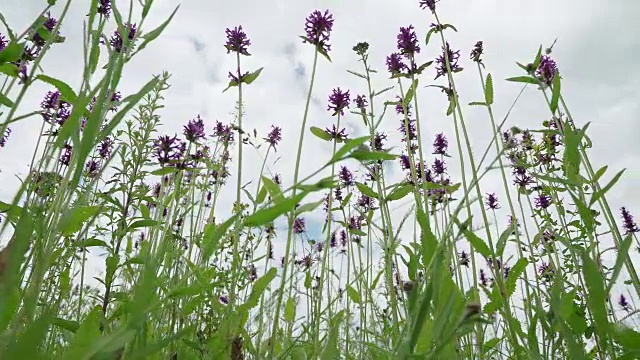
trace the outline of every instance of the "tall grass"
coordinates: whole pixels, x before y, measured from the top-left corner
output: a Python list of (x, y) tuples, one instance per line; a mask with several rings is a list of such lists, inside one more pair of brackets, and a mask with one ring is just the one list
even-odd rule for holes
[[(307, 125), (316, 76), (323, 76), (319, 62), (331, 62), (331, 41), (334, 19), (330, 11), (313, 11), (306, 20), (303, 39), (313, 64), (304, 111), (300, 113), (298, 142), (290, 174), (278, 175), (268, 172), (283, 134), (277, 125), (264, 135), (248, 131), (243, 125), (245, 89), (260, 80), (261, 69), (246, 70), (243, 62), (252, 45), (242, 27), (227, 29), (226, 51), (237, 60), (226, 91), (237, 94), (232, 121), (211, 123), (198, 116), (187, 122), (181, 135), (159, 133), (164, 97), (172, 76), (167, 72), (153, 76), (137, 93), (123, 94), (117, 90), (125, 67), (151, 42), (158, 40), (178, 9), (155, 30), (145, 26), (154, 0), (128, 3), (94, 0), (88, 3), (50, 1), (28, 29), (16, 33), (4, 17), (0, 43), (0, 70), (4, 79), (0, 89), (1, 145), (20, 136), (11, 132), (11, 125), (24, 120), (42, 124), (29, 172), (12, 198), (0, 203), (3, 248), (0, 252), (0, 358), (131, 359), (267, 358), (378, 359), (396, 358), (459, 359), (640, 358), (640, 335), (632, 302), (640, 297), (640, 281), (631, 255), (638, 246), (638, 227), (628, 209), (612, 209), (606, 196), (623, 174), (594, 168), (586, 150), (595, 146), (587, 135), (588, 125), (575, 122), (561, 90), (563, 79), (549, 49), (538, 48), (509, 81), (523, 84), (512, 106), (524, 91), (536, 91), (548, 118), (536, 129), (520, 129), (494, 113), (494, 81), (483, 60), (483, 42), (465, 51), (453, 49), (446, 37), (457, 28), (442, 21), (434, 0), (418, 1), (431, 25), (424, 41), (419, 41), (414, 26), (402, 27), (397, 37), (397, 49), (386, 58), (387, 69), (373, 69), (367, 42), (355, 44), (352, 55), (355, 69), (347, 72), (361, 81), (360, 89), (335, 89), (329, 94), (327, 117), (334, 121), (325, 129)], [(77, 89), (42, 72), (41, 64), (50, 47), (66, 46), (63, 25), (70, 6), (86, 7), (82, 79)], [(430, 115), (419, 108), (419, 99), (434, 87), (445, 95), (454, 133), (429, 135)], [(486, 108), (485, 126), (493, 130), (488, 149), (473, 151), (465, 112), (472, 106)], [(309, 174), (300, 171), (308, 135), (324, 140), (331, 155), (322, 167)], [(465, 52), (469, 54), (466, 71), (477, 71), (483, 99), (465, 99), (456, 82)], [(264, 155), (257, 180), (242, 173), (245, 150), (261, 147)], [(26, 95), (36, 81), (51, 85), (39, 108), (24, 113)], [(364, 134), (346, 134), (345, 118), (364, 123)], [(381, 128), (395, 121), (401, 141), (394, 143)], [(425, 62), (420, 50), (431, 46), (442, 50), (438, 58)], [(323, 218), (322, 229), (308, 229), (306, 218), (317, 213)], [(501, 181), (490, 190), (482, 180), (488, 174), (498, 174)], [(92, 280), (89, 274), (97, 259), (104, 262), (102, 274)], [(507, 226), (500, 226), (496, 210), (503, 207), (510, 216)], [(224, 191), (236, 194), (232, 208), (220, 201)], [(388, 78), (389, 87), (377, 90), (372, 84), (376, 78)], [(448, 166), (460, 168), (460, 179), (451, 178)]]

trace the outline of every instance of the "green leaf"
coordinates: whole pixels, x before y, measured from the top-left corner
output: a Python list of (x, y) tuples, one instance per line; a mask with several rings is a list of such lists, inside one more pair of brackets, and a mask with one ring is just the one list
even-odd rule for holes
[(4, 48), (0, 53), (0, 64), (14, 62), (20, 59), (24, 53), (25, 43), (20, 43), (12, 42)]
[(51, 320), (51, 317), (47, 314), (45, 314), (36, 320), (23, 325), (26, 330), (19, 333), (12, 334), (11, 339), (17, 339), (7, 348), (3, 349), (2, 358), (5, 359), (42, 359), (41, 346), (47, 335)]
[(459, 226), (466, 238), (475, 250), (479, 253), (486, 258), (491, 258), (491, 251), (489, 247), (486, 242), (476, 235), (470, 230), (466, 227), (461, 227), (459, 222), (456, 220)]
[(346, 140), (344, 145), (334, 154), (333, 158), (329, 161), (327, 165), (337, 162), (344, 159), (347, 154), (352, 150), (358, 147), (363, 144), (371, 138), (368, 136), (364, 136), (354, 139)]
[(205, 226), (204, 232), (204, 236), (202, 248), (202, 256), (203, 260), (208, 261), (208, 260), (218, 248), (219, 241), (221, 237), (225, 234), (232, 224), (236, 221), (237, 215), (238, 214), (234, 215), (223, 223), (218, 225), (212, 223)]
[(151, 175), (159, 176), (163, 176), (169, 174), (174, 174), (176, 171), (176, 169), (172, 167), (168, 166), (166, 167), (162, 167), (151, 172)]
[(359, 182), (356, 182), (356, 186), (361, 193), (367, 196), (372, 198), (377, 199), (379, 198), (379, 195), (371, 189), (371, 188), (364, 184)]
[(588, 292), (587, 293), (587, 304), (590, 310), (595, 323), (595, 329), (598, 336), (598, 341), (602, 344), (606, 344), (609, 331), (609, 325), (607, 317), (606, 302), (607, 295), (605, 291), (603, 276), (596, 263), (589, 257), (587, 253), (582, 253), (583, 270), (582, 268)]
[(277, 276), (277, 272), (276, 268), (271, 268), (266, 274), (256, 280), (253, 284), (253, 288), (251, 293), (246, 302), (239, 307), (239, 311), (247, 311), (257, 306), (262, 295), (265, 291), (272, 280)]
[(81, 229), (85, 222), (98, 214), (100, 210), (100, 206), (82, 206), (71, 209), (73, 210), (66, 212), (60, 221), (59, 226), (59, 230), (62, 232), (63, 236), (70, 236)]
[(485, 102), (470, 102), (469, 105), (472, 106), (486, 106), (489, 105)]
[(88, 238), (90, 239), (82, 240), (78, 241), (73, 244), (76, 247), (80, 248), (97, 247), (104, 247), (105, 249), (109, 247), (107, 243), (102, 240), (101, 240), (94, 238)]
[(303, 213), (315, 210), (317, 207), (325, 202), (324, 198), (323, 200), (318, 201), (304, 204), (295, 209), (295, 212), (296, 216), (297, 216)]
[(539, 82), (538, 80), (530, 76), (521, 76), (517, 77), (514, 77), (508, 78), (505, 80), (512, 82), (516, 82), (534, 84), (536, 85), (540, 83)]
[(553, 114), (557, 109), (561, 91), (561, 84), (559, 72), (556, 72), (552, 82), (553, 86), (552, 91), (552, 95), (550, 103), (550, 109)]
[(331, 135), (326, 132), (322, 129), (318, 127), (312, 126), (310, 129), (311, 133), (317, 137), (321, 139), (326, 141), (330, 141), (332, 139)]
[(277, 203), (281, 202), (284, 197), (284, 196), (279, 186), (271, 179), (267, 177), (263, 176), (262, 179), (265, 188), (272, 200), (276, 203)]
[(285, 304), (284, 313), (284, 319), (288, 322), (293, 322), (295, 319), (296, 305), (295, 300), (291, 297), (289, 297), (286, 302)]
[(496, 255), (497, 257), (501, 257), (503, 255), (505, 247), (506, 247), (506, 243), (509, 237), (515, 230), (515, 224), (511, 223), (501, 234), (497, 242), (496, 247)]
[(330, 328), (327, 341), (324, 347), (324, 349), (321, 355), (321, 360), (333, 360), (337, 358), (338, 352), (338, 339), (340, 331), (340, 326), (342, 322), (342, 318), (345, 310), (342, 310), (331, 319), (330, 320)]
[(257, 70), (248, 74), (247, 75), (242, 77), (242, 82), (247, 84), (248, 85), (255, 81), (259, 76), (263, 69), (263, 67), (262, 67)]
[(367, 148), (368, 149), (358, 149), (353, 151), (347, 158), (353, 158), (362, 162), (367, 161), (389, 161), (397, 159), (399, 157), (396, 155), (381, 151), (371, 151)]
[(615, 175), (611, 181), (604, 187), (602, 188), (598, 191), (593, 194), (590, 201), (589, 200), (589, 205), (590, 207), (595, 203), (609, 191), (619, 180), (626, 169), (623, 169)]
[(493, 104), (494, 98), (494, 93), (492, 77), (490, 73), (489, 73), (486, 78), (485, 91), (485, 102), (490, 105)]
[(509, 272), (509, 274), (505, 285), (507, 293), (507, 297), (510, 297), (515, 292), (516, 288), (517, 281), (520, 277), (525, 271), (528, 264), (529, 263), (527, 259), (523, 257), (519, 259)]
[(633, 237), (630, 233), (623, 241), (620, 246), (617, 252), (617, 256), (616, 260), (610, 280), (606, 290), (606, 294), (610, 294), (612, 289), (616, 282), (619, 276), (621, 271), (624, 264), (627, 260), (629, 256), (629, 250), (632, 244)]
[(0, 93), (0, 104), (10, 108), (14, 106), (14, 102), (4, 95), (5, 94)]
[(308, 193), (301, 193), (293, 197), (287, 198), (279, 203), (275, 204), (275, 205), (258, 211), (244, 220), (245, 226), (252, 227), (260, 226), (271, 222), (284, 213), (292, 211), (295, 207)]
[(99, 339), (101, 335), (100, 328), (101, 311), (99, 307), (95, 307), (84, 319), (82, 323), (76, 332), (67, 349), (62, 358), (65, 359), (87, 359), (86, 354), (91, 348), (94, 342)]
[(349, 70), (345, 70), (351, 74), (359, 77), (366, 80), (367, 78), (363, 75), (356, 72)]
[(73, 104), (77, 100), (77, 96), (71, 87), (62, 81), (48, 76), (43, 74), (36, 76), (35, 80), (40, 80), (53, 86), (59, 91), (63, 98), (65, 100)]
[(595, 183), (596, 182), (603, 176), (606, 171), (607, 171), (608, 167), (609, 166), (605, 165), (596, 172), (594, 176), (592, 181)]
[(77, 321), (68, 320), (60, 318), (54, 318), (52, 321), (52, 325), (56, 326), (60, 328), (71, 332), (74, 333), (79, 329), (80, 325)]
[(406, 95), (403, 102), (405, 106), (408, 106), (411, 102), (414, 96), (416, 89), (418, 85), (418, 78), (416, 78), (413, 82), (412, 84), (407, 91)]
[(191, 328), (183, 328), (183, 329), (172, 335), (164, 338), (152, 344), (142, 348), (138, 348), (131, 354), (126, 357), (129, 359), (138, 359), (142, 360), (151, 358), (150, 356), (162, 350), (194, 330)]
[(14, 64), (7, 63), (5, 64), (0, 64), (0, 73), (3, 73), (11, 77), (15, 77), (18, 76), (19, 72), (19, 68)]
[(353, 287), (349, 286), (348, 285), (346, 289), (349, 297), (352, 301), (358, 304), (360, 304), (362, 300), (361, 299), (360, 295)]
[(398, 186), (394, 188), (394, 189), (391, 193), (387, 195), (386, 200), (388, 201), (392, 201), (399, 200), (403, 198), (407, 195), (412, 192), (413, 188), (413, 185), (409, 184), (402, 184)]
[(128, 231), (131, 231), (138, 228), (155, 226), (161, 223), (158, 222), (158, 221), (150, 219), (144, 219), (142, 220), (138, 220), (129, 225)]
[(178, 5), (174, 10), (167, 20), (158, 27), (150, 32), (146, 33), (140, 37), (144, 40), (138, 48), (136, 52), (143, 50), (150, 42), (154, 40), (161, 35), (161, 34), (171, 21), (174, 16), (179, 9), (180, 5)]

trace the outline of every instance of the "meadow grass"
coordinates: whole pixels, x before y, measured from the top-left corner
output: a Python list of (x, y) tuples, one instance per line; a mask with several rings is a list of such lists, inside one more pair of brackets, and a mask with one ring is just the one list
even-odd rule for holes
[[(628, 209), (612, 209), (606, 195), (624, 173), (594, 168), (586, 152), (594, 145), (587, 134), (589, 124), (576, 124), (561, 92), (562, 76), (549, 48), (539, 47), (509, 80), (539, 94), (540, 105), (549, 113), (538, 129), (519, 129), (494, 113), (494, 81), (483, 59), (483, 42), (466, 51), (452, 49), (446, 36), (458, 29), (442, 20), (435, 0), (418, 1), (431, 27), (422, 42), (412, 25), (399, 30), (396, 50), (386, 58), (386, 69), (372, 69), (368, 43), (360, 42), (352, 48), (354, 68), (345, 73), (361, 80), (360, 95), (336, 87), (328, 97), (328, 118), (334, 119), (325, 129), (307, 125), (319, 62), (331, 62), (331, 40), (334, 18), (330, 11), (313, 11), (305, 21), (303, 37), (313, 63), (304, 111), (296, 125), (300, 130), (290, 179), (267, 171), (282, 140), (282, 129), (275, 124), (265, 135), (244, 128), (244, 90), (260, 79), (262, 68), (246, 70), (243, 61), (250, 53), (251, 41), (241, 26), (226, 30), (226, 52), (237, 60), (225, 92), (237, 94), (233, 120), (211, 123), (198, 116), (187, 122), (181, 135), (161, 134), (161, 110), (172, 78), (168, 71), (154, 76), (134, 94), (118, 92), (123, 70), (151, 42), (159, 40), (177, 10), (156, 29), (145, 27), (154, 0), (134, 2), (51, 0), (37, 19), (20, 34), (11, 28), (11, 20), (0, 16), (0, 71), (4, 77), (0, 91), (0, 146), (17, 139), (10, 126), (21, 121), (38, 121), (41, 127), (28, 172), (13, 198), (0, 202), (2, 249), (0, 253), (0, 359), (71, 359), (337, 359), (640, 359), (640, 339), (632, 300), (640, 298), (640, 282), (631, 255), (638, 247), (638, 227)], [(77, 89), (42, 72), (41, 65), (50, 47), (65, 46), (64, 22), (70, 6), (86, 6), (82, 82)], [(419, 99), (432, 86), (443, 93), (455, 133), (426, 138), (430, 115), (419, 110)], [(486, 108), (485, 125), (494, 131), (488, 149), (473, 151), (465, 114), (471, 106)], [(310, 174), (300, 172), (309, 135), (321, 139), (332, 152), (325, 165)], [(483, 98), (463, 100), (455, 82), (463, 55), (471, 61), (465, 71), (476, 71)], [(26, 94), (36, 81), (51, 85), (39, 108), (22, 113)], [(249, 179), (243, 172), (243, 155), (260, 147), (264, 155), (259, 178)], [(499, 175), (500, 196), (483, 190), (483, 178), (490, 173)], [(362, 121), (366, 130), (361, 137), (346, 133), (346, 117)], [(397, 121), (401, 141), (393, 143), (380, 124)], [(307, 219), (317, 213), (324, 220), (318, 236), (310, 236)], [(90, 279), (91, 254), (100, 254), (104, 272)], [(420, 53), (426, 47), (440, 48), (441, 56), (422, 64)], [(510, 215), (507, 226), (499, 227), (496, 212), (500, 207)], [(223, 191), (236, 195), (231, 207), (220, 201)], [(388, 87), (378, 90), (372, 85), (375, 78), (388, 79)], [(460, 179), (451, 178), (448, 168), (460, 168)]]

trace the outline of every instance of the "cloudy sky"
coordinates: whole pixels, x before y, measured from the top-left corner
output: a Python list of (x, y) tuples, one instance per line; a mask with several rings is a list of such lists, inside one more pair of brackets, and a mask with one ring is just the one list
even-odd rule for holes
[[(245, 128), (265, 135), (272, 123), (282, 127), (284, 140), (278, 149), (279, 162), (269, 166), (270, 171), (283, 174), (285, 181), (291, 177), (313, 57), (313, 49), (297, 37), (304, 34), (304, 19), (311, 11), (329, 9), (335, 16), (331, 55), (334, 63), (320, 59), (308, 125), (326, 127), (336, 121), (326, 110), (327, 97), (334, 86), (349, 89), (353, 95), (366, 93), (366, 83), (347, 73), (347, 69), (362, 72), (361, 65), (351, 48), (359, 41), (369, 42), (372, 67), (380, 71), (373, 85), (378, 90), (395, 84), (386, 75), (384, 60), (395, 48), (396, 35), (401, 26), (415, 25), (421, 44), (433, 18), (413, 0), (324, 1), (316, 0), (211, 1), (185, 0), (171, 24), (160, 38), (149, 46), (125, 69), (119, 90), (126, 95), (136, 91), (154, 75), (166, 70), (173, 74), (163, 111), (163, 132), (181, 132), (182, 124), (200, 114), (211, 128), (217, 120), (230, 123), (236, 95), (235, 91), (222, 92), (228, 81), (226, 75), (234, 66), (235, 58), (224, 50), (225, 28), (242, 25), (251, 40), (251, 57), (241, 59), (245, 70), (265, 67), (261, 77), (245, 91)], [(608, 180), (618, 169), (627, 168), (627, 173), (608, 197), (613, 208), (627, 206), (635, 215), (640, 215), (640, 142), (640, 73), (633, 68), (640, 54), (639, 24), (640, 3), (633, 0), (619, 0), (614, 3), (592, 0), (538, 1), (488, 0), (482, 1), (442, 0), (437, 4), (441, 22), (454, 24), (460, 32), (446, 34), (452, 48), (461, 50), (460, 64), (466, 70), (457, 75), (457, 88), (464, 103), (481, 100), (482, 90), (475, 66), (467, 55), (477, 40), (485, 41), (484, 62), (494, 78), (496, 99), (494, 111), (498, 120), (503, 117), (519, 92), (521, 85), (503, 81), (506, 77), (523, 75), (514, 62), (528, 63), (535, 54), (539, 45), (548, 46), (557, 38), (553, 54), (563, 77), (562, 89), (577, 125), (592, 124), (588, 134), (595, 144), (590, 153), (595, 168), (609, 164)], [(79, 87), (82, 68), (82, 27), (87, 11), (86, 2), (75, 0), (61, 31), (68, 40), (51, 50), (43, 64), (46, 74), (66, 80), (73, 88)], [(18, 184), (17, 177), (26, 174), (41, 120), (35, 117), (14, 125), (7, 147), (0, 149), (1, 200), (9, 202)], [(435, 133), (444, 132), (451, 139), (454, 135), (452, 119), (445, 117), (446, 98), (439, 90), (421, 87), (419, 91), (422, 126), (429, 149)], [(532, 87), (524, 93), (507, 122), (508, 126), (537, 127), (549, 116), (541, 94)], [(33, 20), (46, 4), (45, 0), (1, 0), (0, 12), (19, 33)], [(490, 124), (484, 108), (465, 108), (465, 120), (470, 132), (476, 157), (480, 157), (489, 143)], [(308, 134), (304, 149), (301, 176), (311, 173), (329, 159), (331, 146)], [(176, 1), (156, 0), (142, 31), (148, 31), (163, 22), (177, 5)], [(21, 108), (22, 113), (36, 108), (48, 87), (38, 84), (33, 86)], [(249, 149), (245, 169), (248, 178), (254, 178), (259, 171), (261, 154)], [(359, 116), (347, 115), (344, 119), (351, 137), (365, 135)], [(439, 42), (433, 41), (419, 54), (419, 62), (433, 60), (440, 52)], [(399, 118), (391, 113), (382, 125), (395, 143)], [(500, 192), (499, 173), (493, 172), (484, 184), (484, 192)], [(444, 82), (441, 78), (434, 83), (435, 70), (431, 67), (421, 79), (421, 85)], [(64, 2), (60, 1), (51, 14), (58, 16)], [(450, 163), (450, 170), (455, 183), (458, 168)], [(391, 91), (379, 100), (392, 100), (395, 92)]]

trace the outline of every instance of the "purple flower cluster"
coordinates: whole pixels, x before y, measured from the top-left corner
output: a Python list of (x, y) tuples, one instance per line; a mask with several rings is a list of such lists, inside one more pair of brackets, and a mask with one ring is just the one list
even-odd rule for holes
[(186, 145), (183, 141), (179, 140), (177, 136), (172, 136), (165, 135), (159, 137), (155, 142), (155, 156), (159, 163), (163, 166), (171, 163), (181, 159), (183, 155), (186, 150)]
[(628, 234), (632, 234), (638, 232), (640, 232), (640, 228), (639, 228), (630, 212), (624, 207), (621, 208), (621, 213), (623, 221), (623, 227), (625, 230), (627, 235)]
[(305, 24), (306, 38), (303, 42), (308, 42), (318, 47), (327, 54), (330, 50), (331, 46), (329, 43), (330, 37), (334, 22), (333, 15), (327, 10), (323, 13), (317, 9), (306, 18)]
[(478, 41), (475, 45), (470, 54), (470, 59), (475, 62), (482, 64), (482, 60), (481, 57), (483, 54), (483, 41)]
[(69, 166), (72, 154), (73, 146), (66, 142), (62, 150), (62, 153), (59, 159), (59, 162), (65, 166)]
[(6, 38), (0, 33), (0, 51), (4, 50), (4, 49), (8, 44), (8, 42)]
[(234, 52), (247, 56), (249, 56), (248, 47), (251, 43), (246, 33), (243, 31), (242, 26), (238, 26), (231, 29), (226, 29), (225, 31), (227, 39), (225, 46), (227, 53)]
[[(453, 51), (450, 47), (449, 43), (447, 42), (445, 47), (443, 47), (443, 51), (441, 55), (436, 59), (436, 68), (437, 74), (435, 78), (436, 79), (447, 74), (449, 69), (453, 72), (461, 70), (458, 64), (458, 60), (460, 56), (460, 51)], [(449, 67), (447, 67), (447, 61), (448, 59)]]
[(0, 138), (0, 147), (5, 147), (7, 141), (9, 137), (12, 132), (13, 131), (9, 128), (7, 128), (5, 134), (3, 134)]
[[(57, 19), (51, 17), (50, 13), (47, 13), (47, 15), (44, 22), (42, 26), (47, 30), (52, 33), (58, 23)], [(43, 38), (42, 38), (38, 32), (33, 33), (31, 40), (37, 47), (43, 47), (47, 41)]]
[(41, 115), (46, 122), (62, 126), (71, 114), (72, 108), (71, 104), (63, 99), (59, 91), (48, 91), (40, 105), (42, 110)]
[(183, 133), (186, 139), (190, 142), (196, 142), (200, 140), (205, 138), (205, 128), (204, 123), (199, 114), (196, 119), (190, 120), (184, 127)]
[(329, 97), (328, 103), (328, 109), (326, 110), (332, 111), (334, 116), (338, 114), (344, 115), (344, 109), (348, 108), (350, 103), (350, 96), (349, 91), (342, 91), (339, 87), (333, 90)]
[(109, 18), (111, 10), (111, 0), (98, 0), (98, 4), (97, 13), (102, 14), (105, 18)]
[(132, 43), (135, 38), (137, 31), (136, 24), (127, 23), (124, 27), (126, 33), (123, 40), (123, 36), (118, 29), (115, 30), (113, 35), (109, 41), (114, 51), (120, 53), (128, 49), (124, 46), (128, 44), (125, 42), (130, 42)]
[(420, 52), (420, 45), (419, 47), (417, 36), (414, 30), (414, 25), (410, 25), (407, 27), (401, 27), (398, 35), (397, 36), (397, 47), (401, 54), (407, 57), (411, 57)]
[(488, 193), (486, 199), (486, 204), (489, 210), (490, 209), (495, 210), (499, 208), (498, 198), (497, 197), (495, 193)]
[(277, 145), (278, 145), (282, 138), (281, 132), (281, 128), (273, 125), (271, 126), (271, 130), (267, 135), (267, 137), (263, 139), (268, 143), (269, 143), (275, 150)]
[(368, 106), (368, 102), (365, 96), (363, 95), (358, 95), (355, 100), (356, 106), (357, 108), (361, 110), (361, 112), (366, 112), (366, 107)]
[(354, 177), (352, 173), (346, 166), (342, 166), (340, 169), (338, 176), (343, 186), (347, 187), (355, 185), (355, 181)]
[(301, 217), (297, 217), (294, 221), (293, 226), (293, 232), (296, 234), (301, 234), (305, 232), (306, 230), (306, 224), (305, 219)]
[(438, 0), (420, 0), (419, 3), (420, 7), (423, 9), (427, 8), (433, 12), (435, 12), (435, 5)]
[(542, 55), (540, 60), (540, 64), (536, 70), (536, 76), (543, 82), (548, 85), (551, 84), (558, 71), (556, 62), (550, 57), (546, 55)]
[(329, 136), (331, 140), (335, 140), (339, 142), (341, 142), (347, 139), (348, 138), (348, 134), (346, 132), (346, 128), (338, 129), (335, 124), (333, 124), (331, 129), (327, 127), (325, 131)]
[(447, 156), (448, 142), (446, 136), (442, 133), (437, 133), (433, 145), (434, 150), (432, 154), (438, 155), (442, 155)]

